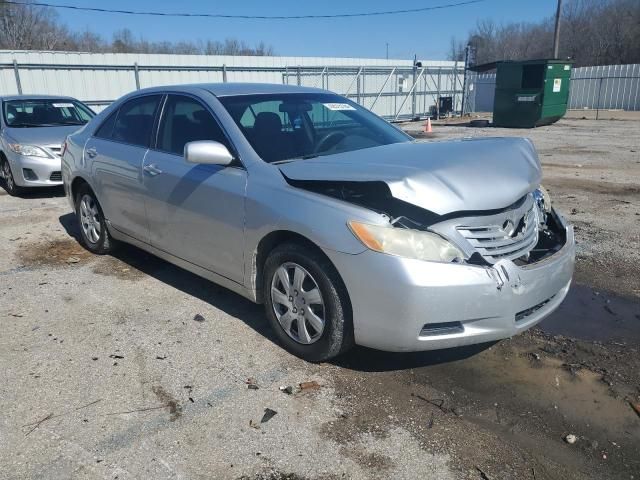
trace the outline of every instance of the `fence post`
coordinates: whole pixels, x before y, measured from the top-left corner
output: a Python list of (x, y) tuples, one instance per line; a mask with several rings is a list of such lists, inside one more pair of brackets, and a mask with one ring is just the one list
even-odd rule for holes
[(599, 113), (601, 101), (601, 97), (602, 85), (604, 77), (601, 76), (599, 80), (599, 84), (598, 97), (597, 103), (596, 108), (597, 106), (596, 115), (596, 120), (600, 119), (599, 118)]
[(441, 77), (442, 67), (438, 67), (437, 86), (437, 93), (436, 114), (436, 119), (440, 120), (440, 114), (439, 107), (440, 109), (441, 88)]
[(411, 92), (412, 98), (412, 111), (411, 120), (414, 120), (416, 116), (416, 90), (415, 85), (416, 87), (417, 73), (416, 56), (414, 56), (413, 68), (412, 77), (413, 83), (412, 94)]
[(227, 73), (226, 64), (223, 64), (222, 67), (222, 69), (223, 83), (227, 83)]
[(136, 88), (138, 91), (140, 88), (139, 69), (138, 63), (136, 61), (134, 64), (134, 74), (135, 78)]
[(19, 72), (17, 61), (16, 59), (13, 59), (13, 64), (15, 77), (17, 89), (19, 94), (22, 94), (22, 87)]

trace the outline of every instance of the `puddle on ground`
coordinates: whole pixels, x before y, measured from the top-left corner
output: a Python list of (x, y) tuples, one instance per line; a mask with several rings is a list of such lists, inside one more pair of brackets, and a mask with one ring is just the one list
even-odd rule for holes
[(640, 344), (640, 302), (597, 291), (582, 285), (572, 285), (567, 297), (558, 309), (539, 324), (539, 328), (547, 333), (561, 335), (589, 341), (636, 343)]
[(25, 266), (57, 266), (74, 265), (86, 263), (92, 259), (93, 255), (79, 244), (73, 239), (65, 239), (40, 242), (19, 244), (16, 254), (20, 261)]

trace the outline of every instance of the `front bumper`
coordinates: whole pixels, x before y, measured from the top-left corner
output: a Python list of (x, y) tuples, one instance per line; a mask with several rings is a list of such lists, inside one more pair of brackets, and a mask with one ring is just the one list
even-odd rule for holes
[[(51, 158), (23, 156), (12, 152), (5, 152), (9, 161), (16, 185), (23, 187), (49, 187), (62, 185), (61, 172), (61, 160), (59, 157)], [(25, 169), (31, 171), (26, 174)]]
[(566, 226), (566, 244), (550, 258), (521, 268), (509, 260), (502, 260), (491, 267), (427, 262), (367, 251), (357, 256), (330, 251), (326, 252), (343, 278), (352, 303), (355, 341), (360, 345), (387, 351), (416, 351), (446, 348), (488, 342), (510, 337), (535, 325), (557, 308), (567, 294), (573, 274), (575, 259), (573, 226)]

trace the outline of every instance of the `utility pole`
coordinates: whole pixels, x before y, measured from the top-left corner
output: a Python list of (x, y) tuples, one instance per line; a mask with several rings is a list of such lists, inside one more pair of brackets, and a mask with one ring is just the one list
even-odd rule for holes
[(557, 60), (559, 53), (559, 44), (560, 24), (561, 8), (562, 4), (562, 0), (557, 0), (557, 9), (555, 19), (554, 39), (553, 52), (553, 58)]
[(390, 43), (386, 42), (386, 59), (389, 59), (389, 44)]

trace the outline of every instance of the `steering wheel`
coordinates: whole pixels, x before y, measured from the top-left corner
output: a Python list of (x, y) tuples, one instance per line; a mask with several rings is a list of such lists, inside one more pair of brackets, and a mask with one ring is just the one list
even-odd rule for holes
[[(346, 137), (345, 133), (341, 131), (332, 131), (325, 135), (319, 140), (314, 149), (314, 153), (318, 153), (327, 150), (330, 146), (334, 146)], [(329, 143), (333, 140), (333, 144)]]

